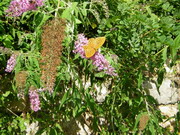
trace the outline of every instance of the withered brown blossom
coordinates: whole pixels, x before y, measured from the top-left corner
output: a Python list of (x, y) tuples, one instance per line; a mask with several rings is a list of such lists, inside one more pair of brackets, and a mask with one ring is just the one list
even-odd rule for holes
[(24, 92), (26, 85), (26, 81), (28, 74), (28, 72), (26, 71), (21, 71), (17, 73), (16, 74), (15, 76), (16, 86), (18, 90), (18, 96), (22, 98), (24, 97)]
[(14, 100), (12, 104), (10, 104), (14, 107), (16, 107), (11, 109), (15, 110), (14, 109), (18, 111), (22, 111), (23, 117), (26, 118), (26, 113), (29, 109), (29, 104), (28, 97), (25, 95), (26, 83), (28, 76), (28, 72), (26, 71), (20, 71), (16, 73), (15, 71), (15, 77), (16, 87), (18, 91), (18, 96), (20, 99), (14, 102)]
[(139, 130), (144, 130), (149, 120), (150, 119), (148, 114), (144, 114), (140, 117), (139, 126)]
[(57, 70), (56, 70), (58, 65), (59, 66), (61, 61), (60, 59), (62, 52), (62, 42), (65, 36), (65, 20), (56, 18), (50, 21), (43, 27), (43, 31), (41, 39), (42, 41), (42, 46), (41, 55), (42, 59), (40, 61), (41, 74), (41, 79), (43, 82), (45, 88), (51, 92), (53, 91), (55, 81), (56, 77)]

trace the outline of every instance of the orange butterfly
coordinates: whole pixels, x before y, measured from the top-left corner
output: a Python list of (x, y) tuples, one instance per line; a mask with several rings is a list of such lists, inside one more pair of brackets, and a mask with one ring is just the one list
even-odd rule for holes
[(99, 37), (95, 38), (91, 38), (88, 40), (88, 44), (84, 46), (83, 47), (85, 52), (85, 56), (88, 58), (92, 57), (100, 47), (104, 44), (105, 40), (105, 37)]

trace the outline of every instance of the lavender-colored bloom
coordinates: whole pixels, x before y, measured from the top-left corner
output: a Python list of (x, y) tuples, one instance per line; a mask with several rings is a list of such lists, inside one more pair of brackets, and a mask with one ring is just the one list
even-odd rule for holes
[(87, 58), (85, 56), (85, 52), (82, 46), (89, 44), (88, 43), (88, 39), (83, 35), (85, 34), (78, 34), (78, 38), (76, 42), (75, 40), (75, 49), (72, 51), (75, 53), (79, 53), (82, 58)]
[(35, 111), (36, 113), (39, 109), (40, 111), (40, 102), (38, 92), (37, 94), (36, 90), (31, 90), (29, 91), (30, 105), (31, 109)]
[(10, 14), (7, 15), (11, 16), (16, 17), (14, 16), (19, 16), (23, 13), (30, 10), (36, 10), (37, 8), (37, 6), (41, 6), (43, 5), (43, 1), (45, 0), (15, 0), (11, 1), (8, 11), (7, 9), (6, 12)]
[[(104, 70), (106, 74), (113, 76), (117, 76), (116, 72), (115, 74), (115, 69), (111, 66), (110, 65), (108, 61), (106, 60), (104, 56), (97, 51), (92, 57), (89, 58), (94, 62), (92, 62), (94, 66), (95, 65), (97, 67), (98, 71), (100, 71)], [(81, 57), (87, 59), (85, 55), (85, 52), (83, 47), (81, 47), (88, 44), (88, 39), (82, 34), (78, 34), (78, 38), (76, 42), (75, 40), (75, 49), (72, 51), (75, 53), (79, 53)]]
[(97, 52), (91, 57), (89, 58), (93, 61), (93, 65), (95, 65), (98, 69), (98, 71), (100, 71), (104, 70), (106, 74), (113, 76), (117, 76), (117, 73), (116, 75), (115, 70), (109, 63), (105, 58), (103, 55), (98, 52)]
[(16, 59), (17, 55), (14, 54), (13, 53), (7, 63), (7, 65), (5, 71), (7, 72), (11, 72), (14, 68), (16, 64)]
[(35, 2), (37, 6), (43, 6), (44, 3), (42, 2), (45, 0), (36, 0)]

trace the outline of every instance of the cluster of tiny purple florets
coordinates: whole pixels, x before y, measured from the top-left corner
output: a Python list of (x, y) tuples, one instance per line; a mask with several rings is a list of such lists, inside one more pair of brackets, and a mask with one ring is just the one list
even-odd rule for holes
[(40, 111), (40, 104), (39, 95), (36, 90), (30, 90), (29, 93), (30, 105), (31, 109), (35, 111), (36, 113), (39, 109)]
[(12, 72), (12, 71), (14, 68), (16, 64), (16, 59), (17, 55), (13, 54), (12, 54), (10, 58), (7, 62), (7, 65), (5, 71), (8, 72)]
[(14, 17), (19, 16), (23, 13), (27, 11), (34, 10), (36, 10), (38, 6), (42, 6), (43, 5), (43, 1), (45, 0), (15, 0), (11, 1), (9, 8), (8, 9), (8, 10), (5, 11), (8, 13), (8, 16), (12, 16)]
[(89, 44), (88, 43), (88, 39), (82, 34), (78, 34), (78, 38), (76, 42), (75, 40), (75, 49), (72, 51), (75, 53), (81, 54), (79, 55), (83, 58), (87, 58), (85, 56), (85, 54), (84, 50), (82, 46)]
[(102, 54), (97, 51), (92, 57), (89, 58), (93, 61), (93, 65), (95, 65), (98, 69), (98, 71), (104, 70), (106, 74), (113, 76), (117, 76), (117, 73), (116, 75), (115, 70), (109, 63)]
[[(92, 57), (89, 58), (93, 61), (93, 66), (94, 64), (97, 68), (99, 72), (100, 71), (104, 70), (106, 74), (113, 76), (114, 76), (118, 75), (115, 72), (115, 70), (109, 63), (102, 54), (97, 51)], [(87, 45), (88, 43), (88, 39), (82, 34), (78, 34), (78, 38), (76, 42), (75, 40), (75, 49), (72, 51), (75, 53), (81, 54), (80, 55), (82, 58), (86, 58), (85, 53), (85, 52), (82, 46)]]

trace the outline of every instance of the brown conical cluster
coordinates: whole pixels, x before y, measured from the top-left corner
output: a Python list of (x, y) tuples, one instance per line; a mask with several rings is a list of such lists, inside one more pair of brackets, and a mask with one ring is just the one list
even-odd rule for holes
[(59, 66), (61, 61), (60, 59), (62, 48), (62, 42), (65, 36), (65, 21), (62, 19), (54, 19), (50, 21), (43, 27), (43, 31), (41, 39), (42, 41), (42, 46), (41, 55), (42, 59), (40, 61), (41, 74), (42, 73), (41, 79), (43, 82), (45, 88), (51, 92), (53, 91), (53, 89), (56, 77), (56, 72), (57, 66)]
[(24, 90), (26, 86), (26, 81), (28, 74), (28, 72), (26, 71), (21, 71), (15, 74), (15, 76), (16, 86), (18, 90), (18, 96), (22, 98), (24, 98)]
[(148, 114), (144, 114), (140, 117), (139, 126), (139, 130), (144, 130), (150, 118)]

